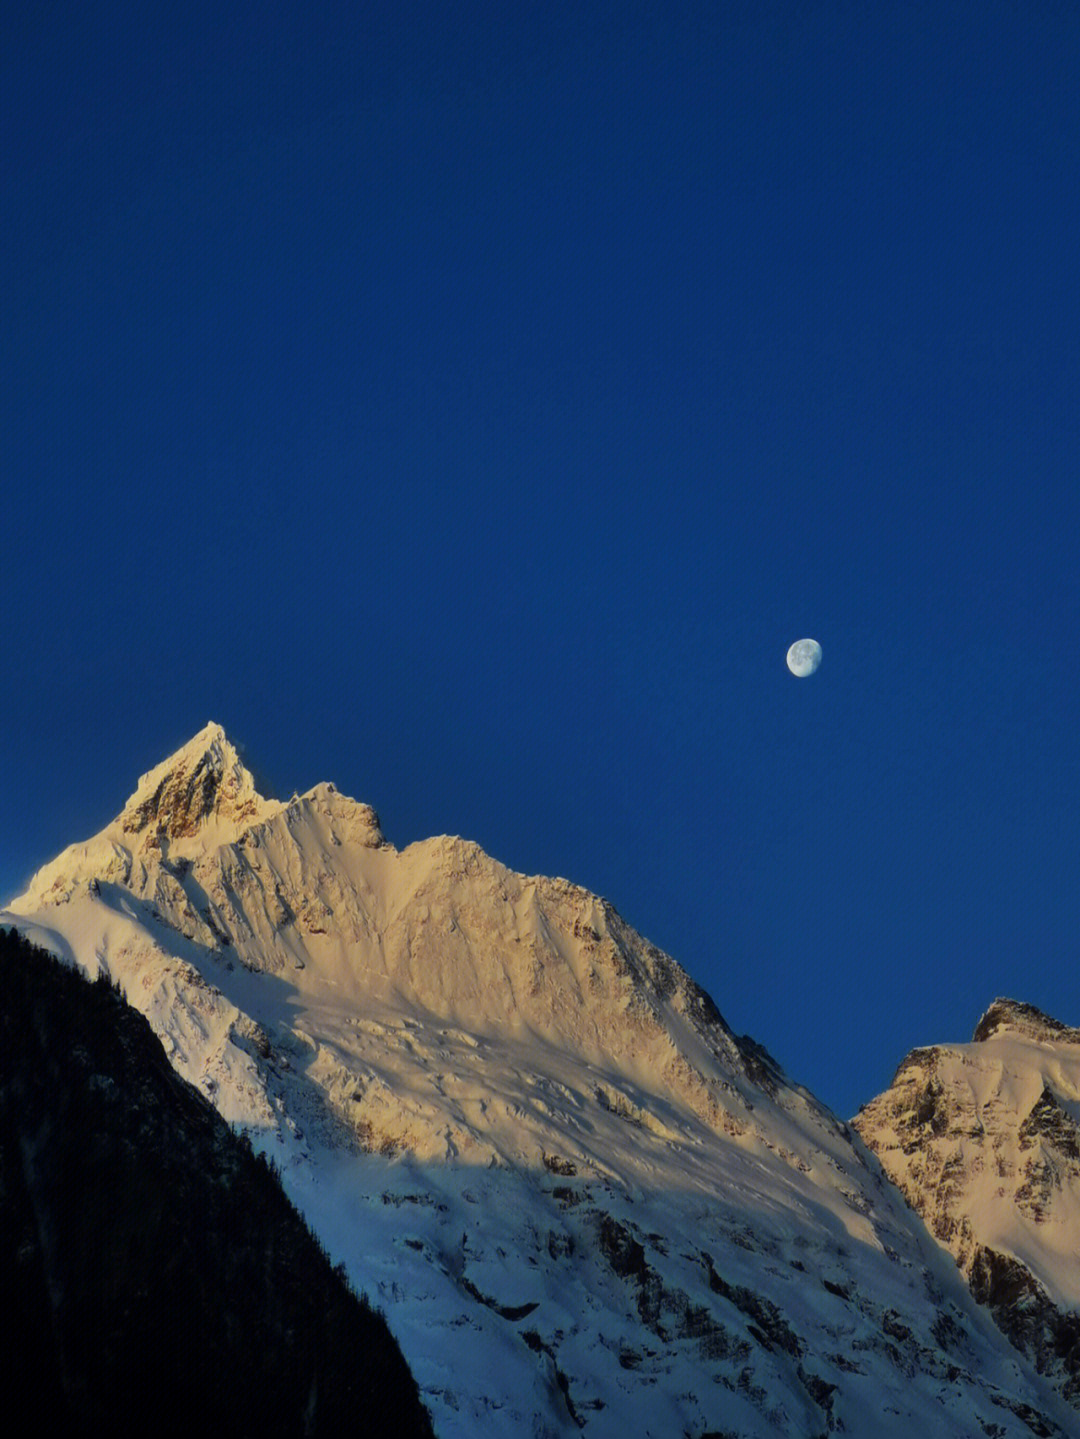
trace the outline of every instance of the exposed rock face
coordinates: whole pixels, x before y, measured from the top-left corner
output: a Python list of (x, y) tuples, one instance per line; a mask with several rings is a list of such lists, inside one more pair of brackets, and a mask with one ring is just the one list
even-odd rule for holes
[(1057, 1394), (1017, 1357), (848, 1129), (751, 1040), (735, 1036), (711, 1000), (676, 962), (635, 932), (607, 902), (564, 880), (515, 874), (464, 839), (442, 835), (398, 851), (383, 840), (374, 812), (324, 784), (284, 804), (262, 798), (220, 730), (212, 725), (146, 777), (114, 823), (45, 868), (11, 909), (19, 928), (91, 972), (107, 972), (155, 1026), (172, 1064), (279, 1164), (285, 1187), (331, 1252), (387, 1313), (443, 1439), (539, 1439), (574, 1433), (810, 1439), (836, 1431), (903, 1439), (918, 1431), (942, 1439), (1066, 1434), (1072, 1419)]
[(263, 804), (248, 773), (219, 727), (210, 725), (163, 770), (144, 778), (119, 820), (126, 834), (143, 834), (149, 830), (158, 838), (178, 839), (191, 838), (213, 816), (240, 824), (256, 819)]
[(997, 998), (977, 1023), (972, 1042), (978, 1043), (991, 1038), (1000, 1030), (1031, 1039), (1080, 1044), (1080, 1029), (1072, 1028), (1049, 1016), (1030, 1004), (1008, 999)]
[(1002, 1330), (1054, 1382), (1069, 1401), (1080, 1408), (1080, 1032), (1019, 1001), (997, 999), (979, 1021), (971, 1044), (914, 1050), (899, 1066), (890, 1089), (863, 1109), (852, 1123), (938, 1240), (952, 1253), (978, 1301), (988, 1306)]

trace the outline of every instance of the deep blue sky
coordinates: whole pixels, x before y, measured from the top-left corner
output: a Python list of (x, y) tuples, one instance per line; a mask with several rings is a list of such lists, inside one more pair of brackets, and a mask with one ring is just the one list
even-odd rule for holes
[[(212, 717), (285, 795), (324, 779), (376, 806), (394, 843), (461, 832), (516, 869), (562, 874), (600, 892), (706, 985), (726, 1015), (845, 1115), (882, 1088), (910, 1046), (966, 1037), (994, 995), (1011, 994), (1080, 1024), (1077, 643), (1080, 589), (1080, 17), (1069, 3), (495, 3), (147, 7), (113, 3), (7, 6), (0, 39), (2, 450), (0, 897), (10, 897), (35, 866), (109, 820), (145, 771)], [(795, 681), (783, 665), (788, 643), (807, 634), (824, 646), (819, 674)]]

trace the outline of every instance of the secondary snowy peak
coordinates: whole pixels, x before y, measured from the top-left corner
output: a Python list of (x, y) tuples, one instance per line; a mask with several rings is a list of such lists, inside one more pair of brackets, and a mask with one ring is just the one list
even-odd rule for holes
[(942, 1245), (952, 1253), (979, 1301), (988, 1305), (1003, 1331), (1080, 1407), (1080, 1032), (1022, 1002), (998, 999), (979, 1020), (972, 1043), (916, 1049), (900, 1065), (889, 1089), (860, 1111), (853, 1125)]

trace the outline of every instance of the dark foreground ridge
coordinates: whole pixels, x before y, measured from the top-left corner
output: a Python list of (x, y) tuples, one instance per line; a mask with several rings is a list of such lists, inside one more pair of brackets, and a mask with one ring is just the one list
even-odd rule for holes
[(91, 983), (12, 931), (0, 930), (0, 1286), (13, 1327), (0, 1350), (0, 1383), (32, 1405), (35, 1430), (54, 1426), (67, 1435), (218, 1433), (239, 1436), (431, 1436), (415, 1382), (381, 1316), (355, 1295), (287, 1200), (270, 1166), (172, 1069), (147, 1022), (103, 980)]

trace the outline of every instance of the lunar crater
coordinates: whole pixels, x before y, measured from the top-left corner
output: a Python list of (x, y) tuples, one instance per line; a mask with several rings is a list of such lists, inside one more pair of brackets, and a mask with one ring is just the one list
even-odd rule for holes
[(814, 673), (820, 665), (822, 654), (821, 645), (815, 639), (805, 638), (794, 642), (789, 648), (787, 654), (787, 665), (792, 674), (797, 677), (805, 677)]

